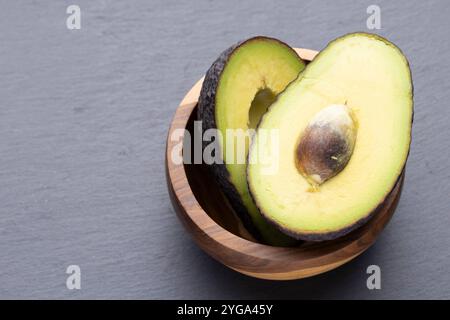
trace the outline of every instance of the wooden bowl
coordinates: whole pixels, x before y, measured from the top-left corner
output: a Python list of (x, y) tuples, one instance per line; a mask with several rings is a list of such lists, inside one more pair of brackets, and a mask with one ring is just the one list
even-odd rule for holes
[[(403, 182), (403, 174), (390, 194), (374, 216), (366, 224), (343, 237), (331, 241), (317, 242), (301, 242), (297, 247), (276, 247), (266, 245), (256, 242), (243, 226), (217, 185), (209, 171), (206, 164), (177, 164), (170, 160), (180, 140), (170, 138), (176, 129), (187, 129), (192, 132), (193, 122), (196, 118), (196, 107), (203, 79), (200, 79), (191, 89), (183, 99), (176, 112), (169, 130), (166, 151), (166, 175), (168, 188), (173, 206), (179, 218), (198, 246), (217, 260), (230, 268), (247, 275), (259, 278), (278, 280), (298, 279), (315, 275), (331, 270), (351, 260), (363, 252), (372, 245), (377, 237), (387, 224), (394, 212), (399, 199)], [(311, 61), (318, 52), (305, 49), (295, 49), (305, 61)]]

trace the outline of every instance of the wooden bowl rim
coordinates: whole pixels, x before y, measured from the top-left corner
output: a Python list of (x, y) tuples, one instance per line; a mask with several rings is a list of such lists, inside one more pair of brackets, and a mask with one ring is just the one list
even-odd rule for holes
[[(183, 203), (189, 203), (190, 209), (183, 212), (188, 220), (201, 234), (216, 250), (225, 250), (229, 252), (223, 255), (219, 252), (209, 249), (200, 243), (198, 239), (194, 239), (202, 248), (215, 258), (229, 267), (246, 274), (256, 277), (270, 279), (296, 279), (321, 273), (335, 268), (349, 261), (363, 252), (373, 243), (394, 212), (392, 212), (380, 228), (375, 228), (376, 230), (367, 229), (359, 236), (342, 242), (340, 238), (332, 241), (328, 241), (329, 248), (321, 255), (308, 254), (308, 246), (294, 247), (276, 247), (250, 241), (232, 233), (219, 225), (203, 210), (190, 187), (188, 179), (183, 164), (177, 164), (170, 161), (172, 150), (178, 142), (170, 139), (173, 132), (178, 129), (185, 129), (192, 113), (197, 104), (199, 94), (204, 77), (202, 77), (189, 91), (182, 100), (176, 111), (168, 132), (166, 150), (166, 171), (169, 187), (179, 205), (184, 207)], [(230, 253), (258, 261), (262, 264), (262, 268), (249, 269), (245, 262), (241, 265), (226, 260)], [(319, 53), (311, 49), (294, 48), (303, 60), (310, 61)], [(396, 193), (388, 205), (393, 206), (399, 197), (403, 180), (403, 176), (394, 188)], [(269, 263), (277, 260), (281, 264), (278, 271), (269, 270), (264, 273), (264, 263)], [(291, 256), (289, 264), (283, 267), (283, 263), (287, 256)], [(292, 260), (292, 256), (299, 257)], [(196, 215), (201, 216), (200, 220)]]

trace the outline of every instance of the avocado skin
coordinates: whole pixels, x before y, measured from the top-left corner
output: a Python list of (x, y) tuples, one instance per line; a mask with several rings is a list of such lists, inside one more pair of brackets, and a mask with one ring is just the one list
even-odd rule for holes
[[(205, 76), (199, 98), (197, 109), (197, 116), (198, 120), (202, 120), (202, 128), (203, 132), (209, 129), (216, 129), (215, 114), (215, 106), (216, 92), (220, 79), (222, 73), (234, 51), (244, 44), (249, 41), (270, 39), (269, 40), (274, 40), (291, 49), (288, 45), (276, 39), (263, 36), (259, 36), (240, 41), (223, 51), (208, 70)], [(252, 219), (241, 199), (239, 194), (233, 184), (230, 180), (228, 171), (224, 163), (214, 163), (209, 166), (220, 188), (227, 198), (246, 229), (260, 242), (266, 243), (261, 234), (252, 222)], [(210, 142), (203, 141), (203, 150)], [(297, 243), (293, 238), (293, 244)], [(219, 156), (223, 159), (222, 155)]]
[[(201, 90), (197, 107), (197, 118), (202, 121), (202, 128), (203, 132), (209, 129), (216, 129), (215, 114), (215, 104), (216, 92), (221, 74), (235, 49), (239, 47), (244, 41), (239, 42), (224, 50), (207, 71)], [(229, 179), (229, 174), (224, 163), (212, 163), (209, 167), (221, 189), (229, 200), (231, 205), (243, 223), (246, 229), (256, 238), (261, 241), (261, 236), (256, 228), (253, 224), (249, 215), (236, 189)], [(203, 141), (203, 150), (209, 142)]]
[[(220, 55), (214, 62), (208, 70), (205, 76), (199, 98), (197, 109), (197, 118), (202, 121), (202, 128), (203, 132), (209, 129), (216, 129), (215, 114), (215, 105), (216, 91), (220, 80), (220, 76), (233, 52), (246, 41), (240, 41), (223, 51)], [(241, 200), (240, 196), (234, 186), (229, 179), (229, 174), (224, 163), (212, 163), (209, 167), (221, 189), (229, 200), (232, 207), (242, 221), (245, 227), (257, 240), (262, 241), (261, 235), (253, 224), (245, 206)], [(203, 141), (203, 150), (209, 142)]]
[[(411, 130), (409, 142), (409, 146), (404, 165), (402, 170), (393, 186), (384, 199), (367, 215), (351, 225), (348, 226), (339, 230), (322, 233), (300, 233), (294, 232), (277, 223), (268, 217), (261, 208), (253, 193), (253, 191), (248, 181), (248, 169), (247, 172), (247, 180), (249, 193), (259, 211), (264, 218), (271, 224), (287, 235), (295, 239), (299, 240), (316, 242), (333, 240), (346, 235), (362, 226), (378, 213), (385, 203), (391, 196), (393, 191), (399, 183), (403, 180), (407, 161), (409, 157), (411, 149), (410, 149), (412, 138), (412, 130)], [(411, 128), (414, 121), (414, 85), (412, 79), (412, 74), (409, 62), (401, 49), (392, 42), (379, 35), (363, 32), (355, 32), (353, 33), (349, 33), (333, 40), (321, 51), (318, 54), (308, 65), (313, 64), (316, 59), (333, 43), (345, 37), (355, 35), (362, 35), (382, 42), (386, 45), (395, 47), (400, 53), (404, 57), (404, 61), (409, 71), (412, 89), (410, 98), (412, 103), (412, 109)], [(273, 106), (272, 104), (266, 113), (261, 118), (256, 130), (257, 130), (263, 119)], [(279, 97), (286, 92), (287, 88), (295, 82), (294, 81), (286, 87), (278, 96)], [(399, 192), (403, 191), (400, 188)]]

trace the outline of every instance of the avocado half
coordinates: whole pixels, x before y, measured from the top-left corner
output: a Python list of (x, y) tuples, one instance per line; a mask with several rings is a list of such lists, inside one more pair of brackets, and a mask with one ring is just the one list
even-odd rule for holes
[[(399, 49), (389, 41), (377, 35), (360, 33), (346, 35), (331, 42), (278, 97), (261, 120), (249, 151), (247, 174), (249, 189), (254, 200), (263, 216), (285, 233), (298, 239), (314, 241), (331, 240), (346, 234), (366, 222), (391, 192), (403, 171), (409, 152), (413, 114), (413, 85), (408, 61)], [(277, 147), (260, 134), (268, 130), (277, 130), (279, 138)], [(277, 163), (278, 170), (269, 174), (264, 172), (264, 164)], [(258, 148), (262, 148), (265, 152), (258, 152)]]
[[(243, 129), (246, 133), (248, 129), (254, 129), (259, 122), (262, 115), (280, 92), (284, 90), (289, 83), (293, 81), (304, 68), (305, 64), (293, 49), (286, 44), (276, 39), (259, 36), (238, 43), (225, 50), (207, 71), (200, 94), (198, 105), (198, 117), (202, 122), (203, 131), (210, 129), (218, 129), (223, 136), (220, 142), (221, 157), (224, 163), (215, 163), (210, 166), (219, 185), (248, 230), (259, 240), (267, 244), (283, 246), (292, 244), (294, 240), (281, 232), (262, 217), (249, 194), (246, 171), (246, 162), (250, 137), (245, 143), (244, 154), (230, 156), (226, 151), (227, 143), (237, 144), (237, 141), (227, 141), (226, 129)], [(238, 157), (245, 161), (239, 162)]]

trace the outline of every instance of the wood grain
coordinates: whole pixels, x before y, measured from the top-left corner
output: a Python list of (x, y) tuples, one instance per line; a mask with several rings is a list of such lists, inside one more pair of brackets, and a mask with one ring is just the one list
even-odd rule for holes
[[(245, 229), (209, 173), (205, 164), (177, 164), (170, 160), (179, 139), (171, 140), (173, 132), (178, 129), (185, 129), (192, 130), (192, 124), (195, 119), (195, 109), (203, 79), (200, 79), (192, 88), (183, 99), (175, 114), (168, 133), (166, 153), (166, 175), (168, 188), (172, 203), (179, 218), (196, 243), (207, 253), (225, 265), (241, 273), (258, 278), (280, 280), (297, 279), (311, 276), (331, 270), (351, 260), (363, 252), (373, 244), (377, 237), (387, 224), (394, 212), (400, 196), (403, 183), (403, 174), (385, 201), (377, 210), (376, 214), (365, 225), (341, 238), (332, 241), (318, 242), (302, 242), (298, 246), (287, 248), (268, 246), (256, 242)], [(305, 49), (295, 49), (304, 60), (311, 61), (318, 52)]]

